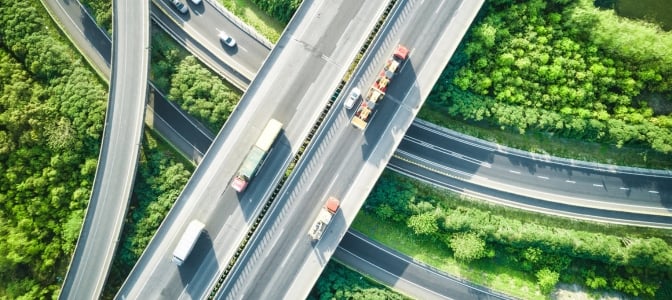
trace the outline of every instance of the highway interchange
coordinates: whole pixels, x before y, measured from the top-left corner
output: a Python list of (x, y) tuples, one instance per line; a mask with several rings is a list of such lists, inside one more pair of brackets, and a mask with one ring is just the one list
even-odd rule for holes
[[(316, 2), (310, 6), (304, 2), (294, 18), (306, 22), (290, 22), (284, 34), (244, 95), (240, 103), (220, 132), (176, 203), (119, 293), (118, 298), (156, 298), (160, 295), (195, 298), (201, 298), (210, 292), (208, 288), (223, 270), (261, 208), (289, 163), (332, 93), (376, 21), (369, 14), (379, 15), (383, 8), (383, 1), (362, 1)], [(272, 117), (286, 124), (284, 130), (267, 159), (262, 170), (244, 193), (238, 195), (227, 186), (237, 167), (267, 121)], [(196, 251), (208, 251), (202, 255), (195, 254), (179, 270), (167, 260), (179, 238), (175, 233), (183, 231), (183, 224), (192, 219), (198, 219), (204, 222), (209, 233), (205, 249), (197, 247)], [(351, 22), (339, 22), (338, 13)], [(345, 34), (347, 27), (352, 28)]]
[[(457, 44), (462, 35), (458, 34), (449, 26), (450, 22), (464, 24), (463, 15), (469, 25), (481, 4), (472, 2), (471, 8), (462, 1), (404, 1), (398, 3), (389, 16), (389, 23), (381, 29), (378, 39), (370, 47), (375, 50), (363, 58), (362, 67), (351, 77), (351, 83), (361, 87), (369, 86), (398, 43), (413, 45), (410, 58), (404, 63), (388, 88), (386, 97), (369, 127), (364, 133), (349, 124), (352, 111), (345, 110), (340, 102), (333, 107), (308, 149), (277, 197), (269, 215), (263, 221), (222, 287), (217, 299), (239, 299), (243, 297), (253, 299), (298, 299), (305, 298), (362, 205), (400, 140), (421, 104), (421, 99), (429, 93), (432, 84), (422, 87), (426, 82), (434, 82), (437, 78), (422, 80), (429, 73), (438, 77), (443, 68), (432, 55), (440, 54), (445, 58), (448, 52), (441, 46)], [(341, 210), (335, 216), (322, 239), (313, 244), (307, 235), (308, 229), (321, 206), (330, 195), (341, 199)], [(432, 14), (442, 16), (427, 22), (426, 16)], [(461, 15), (455, 13), (460, 6), (463, 12), (474, 12)], [(443, 38), (445, 32), (451, 32), (449, 39)], [(271, 272), (267, 270), (284, 270), (281, 272)]]
[[(477, 170), (480, 169), (488, 169), (481, 166), (479, 167), (472, 167), (472, 168)], [(636, 188), (640, 189), (644, 188), (648, 188), (649, 187), (644, 187), (640, 185), (637, 185)], [(536, 175), (538, 176), (542, 176), (546, 177), (548, 176), (540, 175)], [(374, 63), (373, 69), (374, 67), (374, 70), (377, 66), (376, 67)], [(648, 197), (652, 199), (654, 198), (652, 197)], [(404, 144), (405, 143), (402, 143), (402, 147)], [(483, 161), (488, 161), (487, 159)], [(654, 202), (654, 207), (655, 205), (655, 200)], [(630, 200), (626, 199), (626, 200), (630, 201), (631, 199)], [(526, 172), (522, 172), (523, 174)], [(669, 195), (669, 194), (670, 193), (666, 194)], [(431, 140), (434, 141), (436, 140)], [(540, 179), (542, 179), (541, 177)], [(544, 180), (546, 180), (545, 178)], [(426, 149), (425, 150), (426, 152)]]

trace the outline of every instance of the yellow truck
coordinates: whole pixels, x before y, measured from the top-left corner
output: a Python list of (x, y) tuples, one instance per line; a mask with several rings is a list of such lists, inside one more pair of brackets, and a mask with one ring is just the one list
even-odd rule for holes
[(351, 119), (351, 124), (362, 131), (365, 130), (369, 122), (375, 114), (375, 106), (384, 98), (386, 90), (393, 77), (399, 70), (399, 66), (407, 59), (409, 51), (406, 47), (399, 44), (393, 55), (387, 60), (385, 65), (369, 90), (366, 96)]

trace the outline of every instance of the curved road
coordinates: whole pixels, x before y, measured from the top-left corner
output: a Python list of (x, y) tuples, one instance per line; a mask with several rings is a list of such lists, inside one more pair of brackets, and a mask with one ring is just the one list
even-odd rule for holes
[(436, 184), (450, 184), (475, 193), (508, 200), (498, 202), (523, 208), (578, 218), (614, 223), (667, 228), (672, 228), (672, 179), (668, 171), (628, 168), (617, 168), (613, 166), (549, 157), (545, 157), (512, 149), (463, 135), (417, 119), (399, 146), (389, 167), (410, 175), (414, 175)]
[(342, 239), (332, 258), (356, 270), (362, 274), (366, 274), (404, 294), (419, 299), (515, 299), (451, 275), (446, 274), (427, 265), (419, 263), (412, 258), (371, 240), (367, 237), (353, 230), (349, 230)]
[[(220, 132), (175, 204), (119, 292), (116, 298), (155, 299), (160, 297), (175, 298), (203, 298), (215, 279), (224, 269), (251, 225), (271, 193), (310, 129), (335, 89), (376, 20), (366, 17), (373, 11), (383, 11), (382, 1), (304, 1), (273, 51)], [(235, 193), (229, 186), (229, 181), (266, 123), (272, 117), (285, 124), (282, 132), (261, 169), (244, 193)], [(177, 267), (168, 260), (186, 225), (191, 219), (198, 219), (206, 224), (207, 232), (183, 266)]]
[[(412, 132), (411, 134), (411, 129), (409, 129), (409, 134), (406, 140), (400, 145), (400, 150), (406, 144), (411, 144), (415, 143), (417, 144), (419, 140), (424, 140), (423, 144), (424, 143), (428, 141), (434, 142), (443, 139), (443, 140), (447, 139), (445, 137), (441, 137), (437, 139), (436, 137), (432, 138), (424, 138), (424, 139), (420, 136), (415, 136)], [(448, 161), (450, 160), (441, 159), (437, 160), (437, 159), (432, 160), (434, 161), (425, 161), (425, 169), (432, 169), (436, 167), (436, 163), (439, 161)], [(414, 150), (417, 152), (412, 152), (413, 150), (412, 149), (411, 154), (415, 154), (417, 159), (418, 156), (419, 158), (422, 151), (426, 151), (428, 149), (423, 149), (419, 151), (418, 150)], [(408, 142), (408, 138), (417, 138), (417, 140)], [(663, 199), (668, 199), (669, 201), (669, 192), (668, 194), (668, 198), (660, 198)], [(392, 162), (391, 164), (395, 163), (394, 162), (394, 158)], [(449, 148), (444, 148), (444, 150), (447, 149), (451, 149)], [(421, 147), (419, 148), (414, 148), (417, 149), (421, 149)], [(469, 169), (473, 169), (473, 167), (471, 168), (466, 168)], [(428, 137), (430, 135), (424, 135)], [(456, 140), (455, 143), (459, 143)], [(393, 165), (392, 168), (396, 168)], [(100, 46), (98, 49), (101, 50)], [(436, 145), (440, 148), (441, 146)], [(529, 159), (527, 158), (521, 158), (524, 159)], [(632, 175), (636, 178), (637, 176)], [(587, 171), (585, 172), (591, 172), (589, 171), (591, 170)], [(186, 126), (184, 127), (188, 127), (190, 126)], [(402, 152), (404, 151), (406, 150), (402, 150)], [(92, 42), (94, 41), (89, 41)], [(161, 102), (156, 102), (159, 103)], [(199, 146), (202, 147), (204, 146)], [(409, 147), (412, 148), (414, 147)], [(468, 153), (470, 152), (465, 152)]]
[[(409, 130), (400, 146), (400, 151), (414, 157), (423, 164), (427, 164), (426, 169), (433, 169), (438, 165), (444, 165), (469, 183), (481, 185), (499, 191), (506, 190), (512, 194), (580, 207), (610, 211), (623, 211), (631, 214), (622, 214), (623, 219), (610, 217), (601, 220), (619, 223), (627, 223), (630, 215), (641, 215), (633, 219), (633, 224), (643, 225), (641, 216), (649, 215), (660, 216), (670, 216), (672, 205), (671, 183), (672, 173), (665, 171), (629, 168), (559, 159), (510, 149), (482, 141), (444, 132), (437, 130), (418, 129), (420, 125), (414, 124)], [(575, 217), (576, 213), (572, 212), (564, 215)], [(586, 209), (584, 215), (594, 211)], [(559, 210), (555, 214), (562, 214)], [(650, 223), (654, 226), (661, 225)]]
[(113, 2), (114, 30), (114, 48), (112, 52), (112, 68), (109, 98), (105, 121), (111, 125), (104, 128), (100, 154), (91, 196), (75, 251), (59, 296), (60, 299), (94, 299), (99, 297), (105, 283), (121, 231), (133, 185), (142, 133), (149, 66), (149, 24), (137, 23), (142, 20), (149, 20), (149, 1), (117, 0)]

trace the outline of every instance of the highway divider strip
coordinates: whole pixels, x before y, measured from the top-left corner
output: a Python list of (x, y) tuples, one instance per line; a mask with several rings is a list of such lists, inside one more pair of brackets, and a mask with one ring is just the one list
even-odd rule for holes
[(209, 294), (207, 299), (214, 299), (223, 284), (239, 258), (261, 222), (291, 174), (307, 148), (318, 131), (351, 75), (358, 65), (360, 61), (377, 35), (392, 9), (399, 0), (390, 0), (373, 29), (370, 33), (336, 89), (320, 114), (317, 120), (304, 140), (301, 146), (287, 168), (285, 173), (279, 181), (271, 195), (264, 205), (261, 211), (243, 239), (235, 253), (220, 276)]

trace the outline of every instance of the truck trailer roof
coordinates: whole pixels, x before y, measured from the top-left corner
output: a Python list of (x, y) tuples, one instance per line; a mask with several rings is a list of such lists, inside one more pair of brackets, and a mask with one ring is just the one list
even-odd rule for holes
[(173, 253), (173, 260), (176, 264), (181, 265), (193, 248), (193, 247), (200, 236), (205, 227), (203, 223), (197, 220), (192, 220), (187, 227), (180, 239)]
[(268, 151), (275, 140), (279, 134), (282, 128), (283, 124), (275, 119), (270, 119), (268, 123), (264, 129), (261, 135), (255, 144), (259, 148), (266, 152)]

